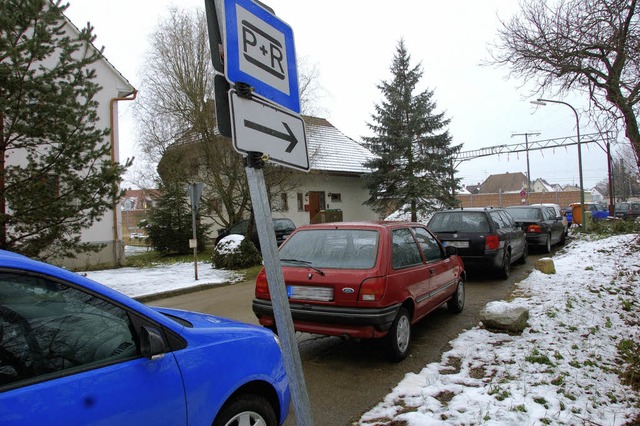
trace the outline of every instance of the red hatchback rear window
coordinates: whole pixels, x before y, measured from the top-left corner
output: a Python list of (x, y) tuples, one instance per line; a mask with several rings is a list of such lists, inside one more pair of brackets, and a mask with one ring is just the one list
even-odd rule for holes
[(319, 268), (360, 269), (369, 269), (375, 265), (377, 255), (378, 239), (378, 232), (374, 230), (350, 229), (316, 229), (299, 231), (291, 236), (281, 248), (279, 253), (282, 264), (288, 266), (297, 266), (302, 263)]

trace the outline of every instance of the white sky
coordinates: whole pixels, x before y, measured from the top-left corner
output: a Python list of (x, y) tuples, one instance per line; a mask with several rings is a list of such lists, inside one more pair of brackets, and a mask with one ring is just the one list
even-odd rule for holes
[[(277, 16), (292, 27), (298, 57), (318, 66), (320, 83), (325, 93), (318, 106), (326, 113), (321, 114), (346, 135), (356, 140), (370, 134), (366, 124), (383, 97), (376, 86), (391, 76), (389, 71), (398, 41), (404, 39), (413, 64), (422, 63), (424, 74), (419, 90), (432, 89), (439, 112), (444, 111), (451, 120), (449, 128), (454, 144), (463, 144), (463, 152), (494, 146), (524, 142), (524, 136), (512, 136), (513, 133), (540, 132), (540, 136), (531, 136), (530, 141), (568, 137), (576, 134), (574, 113), (567, 106), (555, 104), (537, 108), (528, 102), (534, 99), (520, 81), (506, 80), (508, 70), (478, 66), (488, 58), (487, 44), (495, 41), (498, 17), (506, 19), (518, 9), (518, 2), (511, 0), (464, 0), (456, 2), (420, 2), (408, 0), (385, 1), (377, 0), (328, 0), (318, 3), (295, 0), (269, 0), (263, 2), (273, 8)], [(79, 27), (89, 21), (95, 26), (98, 46), (105, 46), (105, 55), (135, 87), (140, 87), (139, 73), (147, 46), (148, 36), (162, 17), (166, 17), (171, 0), (113, 0), (109, 2), (90, 0), (71, 0), (67, 16)], [(579, 184), (577, 147), (530, 152), (531, 179), (542, 177), (552, 184)], [(525, 153), (520, 153), (463, 162), (459, 167), (459, 175), (465, 184), (476, 184), (492, 174), (527, 170)], [(586, 144), (582, 151), (584, 185), (588, 189), (607, 176), (606, 154), (596, 144)], [(135, 135), (129, 106), (122, 108), (121, 159), (135, 154)], [(179, 6), (204, 8), (204, 0), (184, 0), (172, 2)], [(587, 127), (586, 116), (581, 121), (581, 134), (593, 133), (595, 129)], [(575, 97), (566, 100), (580, 111), (582, 99)]]
[[(545, 418), (555, 425), (596, 424), (614, 426), (625, 424), (640, 413), (635, 403), (637, 395), (620, 381), (613, 371), (619, 367), (616, 361), (618, 343), (623, 339), (640, 339), (640, 327), (636, 312), (640, 295), (637, 278), (640, 273), (640, 255), (637, 235), (623, 235), (593, 241), (574, 239), (553, 257), (556, 274), (547, 275), (535, 270), (517, 285), (510, 302), (498, 301), (498, 310), (509, 304), (527, 307), (530, 312), (527, 328), (520, 336), (489, 332), (478, 326), (464, 332), (451, 342), (452, 349), (444, 353), (440, 362), (431, 363), (418, 373), (407, 373), (401, 382), (360, 420), (360, 425), (405, 424), (410, 426), (463, 424), (510, 425), (542, 424)], [(213, 269), (210, 264), (199, 262), (199, 280), (195, 282), (194, 265), (190, 263), (152, 268), (126, 268), (85, 273), (90, 277), (132, 297), (200, 285), (214, 285), (239, 279), (234, 273)], [(553, 365), (532, 362), (526, 358), (534, 355), (546, 356)], [(450, 402), (443, 404), (438, 398), (451, 392)], [(624, 302), (636, 306), (628, 312), (623, 309)], [(449, 367), (458, 364), (461, 368), (454, 370)]]

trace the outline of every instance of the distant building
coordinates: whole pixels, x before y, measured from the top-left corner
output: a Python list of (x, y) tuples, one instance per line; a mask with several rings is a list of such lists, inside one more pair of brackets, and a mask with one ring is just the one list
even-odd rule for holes
[(155, 206), (155, 201), (158, 195), (158, 191), (154, 189), (127, 189), (124, 195), (121, 199), (122, 227), (122, 233), (125, 240), (146, 235), (146, 231), (140, 226), (141, 221), (147, 218), (151, 208)]
[(527, 187), (527, 177), (521, 172), (516, 172), (514, 173), (507, 173), (494, 175), (490, 175), (479, 187), (478, 193), (482, 194), (491, 193), (519, 192), (523, 189)]
[[(557, 191), (554, 187), (554, 185), (552, 185), (547, 182), (543, 179), (539, 178), (532, 182), (531, 183), (531, 191), (534, 192), (555, 192)], [(555, 188), (559, 187), (559, 185), (556, 185)]]

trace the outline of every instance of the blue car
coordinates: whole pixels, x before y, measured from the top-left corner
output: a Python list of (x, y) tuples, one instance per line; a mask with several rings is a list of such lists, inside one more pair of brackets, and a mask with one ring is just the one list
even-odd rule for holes
[(77, 274), (0, 249), (0, 425), (60, 425), (79, 424), (122, 425), (224, 425), (247, 424), (279, 425), (283, 423), (289, 411), (290, 395), (282, 354), (275, 335), (268, 329), (200, 313), (146, 306), (116, 291)]

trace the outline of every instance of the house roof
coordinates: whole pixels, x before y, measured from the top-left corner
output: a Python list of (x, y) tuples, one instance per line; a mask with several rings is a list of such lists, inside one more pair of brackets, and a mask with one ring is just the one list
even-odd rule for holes
[(479, 187), (479, 193), (517, 192), (520, 191), (526, 186), (527, 178), (522, 172), (518, 172), (514, 173), (508, 173), (489, 176)]
[(541, 178), (537, 178), (531, 185), (533, 186), (536, 183), (541, 184), (545, 191), (550, 192), (554, 192), (554, 186), (550, 184), (545, 180)]
[(370, 170), (362, 165), (374, 156), (369, 150), (354, 140), (346, 136), (335, 127), (326, 119), (308, 116), (303, 116), (306, 129), (308, 151), (310, 162), (310, 167), (312, 171), (318, 171), (342, 173), (357, 174), (370, 173)]
[(125, 210), (135, 210), (144, 209), (148, 207), (153, 201), (159, 197), (159, 190), (155, 189), (126, 189), (121, 199), (122, 205)]

